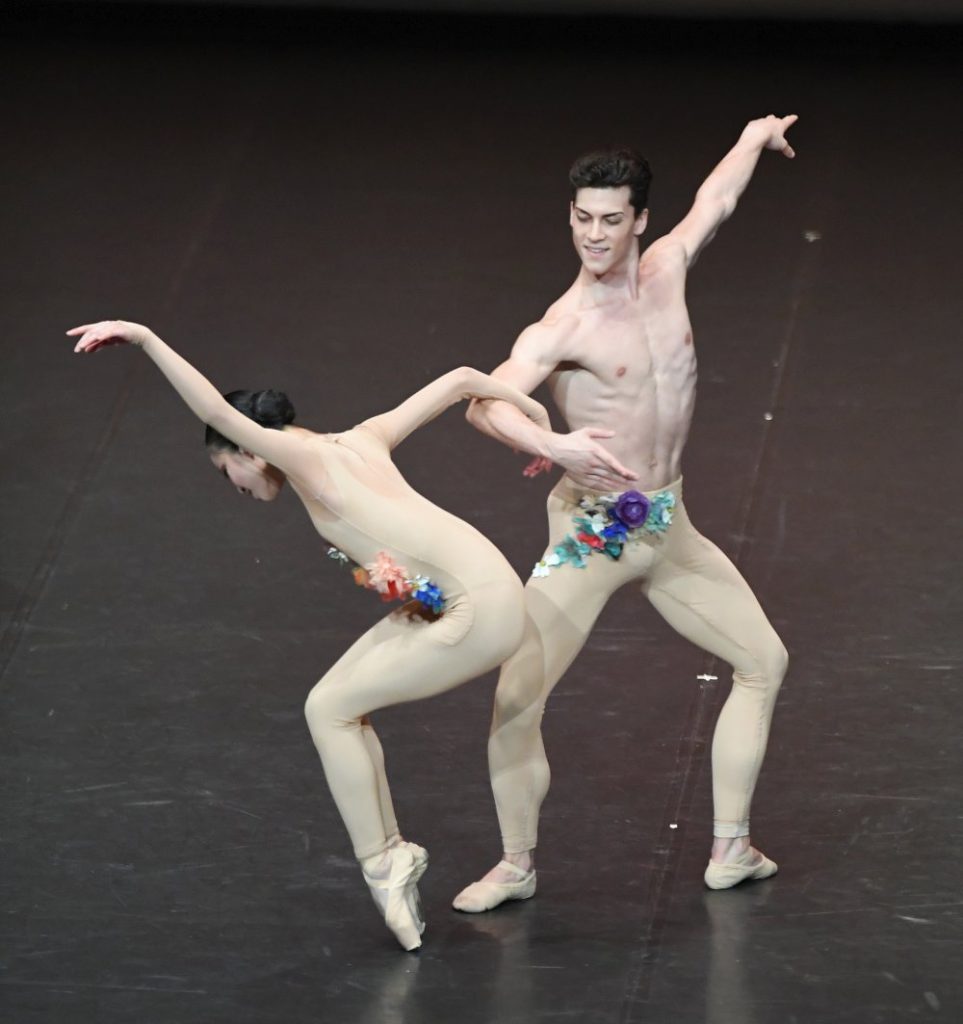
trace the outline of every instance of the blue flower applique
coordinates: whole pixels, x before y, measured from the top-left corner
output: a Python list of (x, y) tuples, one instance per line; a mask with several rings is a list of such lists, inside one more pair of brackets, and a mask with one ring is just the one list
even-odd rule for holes
[(443, 611), (445, 604), (445, 600), (442, 590), (427, 577), (419, 576), (412, 580), (412, 597), (437, 614)]

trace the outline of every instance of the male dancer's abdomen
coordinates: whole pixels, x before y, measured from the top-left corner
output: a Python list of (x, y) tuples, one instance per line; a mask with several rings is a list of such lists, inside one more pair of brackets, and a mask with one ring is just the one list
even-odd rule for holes
[[(681, 459), (691, 423), (694, 392), (679, 395), (666, 386), (661, 393), (657, 387), (651, 387), (644, 395), (622, 396), (611, 402), (597, 401), (575, 407), (570, 403), (559, 407), (570, 429), (596, 428), (614, 431), (615, 436), (596, 440), (626, 467), (637, 475), (637, 479), (626, 486), (641, 490), (657, 489), (681, 477)], [(571, 480), (588, 493), (597, 488), (597, 481), (581, 479), (578, 474), (569, 473)]]

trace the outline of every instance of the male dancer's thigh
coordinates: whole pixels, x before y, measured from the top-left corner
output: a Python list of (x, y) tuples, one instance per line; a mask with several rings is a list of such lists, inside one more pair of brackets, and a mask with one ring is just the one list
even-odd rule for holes
[[(624, 584), (644, 576), (652, 564), (653, 552), (645, 545), (626, 546), (618, 561), (598, 552), (587, 556), (583, 568), (567, 563), (551, 568), (546, 576), (532, 577), (525, 586), (526, 609), (532, 632), (537, 639), (541, 664), (528, 665), (525, 675), (532, 675), (538, 668), (541, 679), (540, 694), (544, 700), (571, 664), (586, 641), (602, 609), (612, 594)], [(572, 517), (579, 511), (578, 507), (551, 494), (548, 501), (550, 540), (545, 556), (549, 555), (566, 535), (575, 532)], [(526, 643), (531, 646), (528, 634), (516, 659), (532, 658), (531, 649), (526, 656)]]
[[(539, 808), (549, 788), (550, 772), (541, 735), (542, 712), (547, 696), (578, 654), (608, 598), (622, 585), (643, 575), (653, 560), (652, 550), (647, 545), (633, 545), (617, 561), (597, 552), (586, 557), (581, 568), (567, 562), (550, 568), (547, 575), (531, 578), (525, 588), (526, 621), (524, 638), (517, 654), (505, 663), (499, 680), (489, 744), (489, 765), (504, 849), (508, 853), (526, 852), (536, 847)], [(553, 493), (548, 502), (550, 541), (546, 556), (575, 529), (572, 519), (579, 507)]]
[(652, 604), (675, 630), (701, 648), (729, 663), (738, 672), (748, 675), (756, 673), (762, 660), (769, 656), (778, 639), (763, 610), (745, 579), (726, 555), (692, 526), (684, 507), (679, 505), (664, 549), (642, 587)]

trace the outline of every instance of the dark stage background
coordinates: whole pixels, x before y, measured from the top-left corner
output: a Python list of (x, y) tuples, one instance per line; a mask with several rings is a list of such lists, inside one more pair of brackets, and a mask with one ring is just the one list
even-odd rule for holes
[[(3, 408), (0, 1010), (11, 1024), (388, 1022), (858, 1024), (960, 1019), (960, 541), (959, 36), (957, 3), (845, 7), (905, 24), (776, 19), (776, 5), (752, 5), (753, 19), (520, 18), (107, 4), (17, 4), (4, 10), (0, 51)], [(766, 153), (738, 210), (691, 273), (690, 302), (700, 359), (699, 403), (684, 471), (692, 519), (740, 564), (793, 657), (754, 810), (754, 838), (782, 867), (772, 882), (709, 895), (700, 884), (709, 841), (708, 737), (728, 684), (724, 670), (674, 636), (634, 592), (619, 595), (549, 705), (545, 733), (556, 776), (545, 810), (536, 899), (478, 919), (455, 915), (447, 903), (499, 853), (484, 756), (492, 676), (434, 701), (377, 715), (405, 831), (433, 852), (422, 889), (430, 925), (420, 956), (401, 954), (369, 904), (300, 713), (309, 686), (382, 609), (338, 573), (289, 494), (272, 508), (240, 500), (206, 464), (199, 428), (137, 352), (112, 350), (78, 361), (62, 331), (87, 319), (121, 317), (146, 321), (223, 387), (286, 388), (306, 425), (341, 430), (462, 362), (489, 369), (574, 276), (564, 172), (580, 149), (622, 139), (645, 149), (655, 166), (650, 238), (670, 228), (750, 116), (797, 111), (794, 163)], [(476, 434), (456, 410), (403, 445), (397, 460), (417, 488), (488, 533), (524, 576), (542, 548), (545, 480), (522, 481), (521, 460)]]
[[(298, 8), (322, 12), (434, 12), (444, 14), (508, 14), (514, 17), (532, 15), (561, 16), (570, 15), (601, 16), (621, 15), (638, 19), (655, 16), (717, 18), (771, 18), (826, 19), (892, 21), (930, 21), (942, 23), (963, 18), (963, 3), (959, 0), (800, 0), (173, 0), (171, 6), (189, 7), (210, 6), (256, 8), (276, 13), (286, 8)], [(112, 6), (156, 6), (158, 0), (113, 0)], [(71, 0), (70, 6), (100, 7), (104, 0)]]

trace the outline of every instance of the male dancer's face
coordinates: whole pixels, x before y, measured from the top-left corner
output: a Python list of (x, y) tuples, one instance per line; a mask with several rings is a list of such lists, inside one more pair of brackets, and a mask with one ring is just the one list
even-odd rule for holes
[(637, 248), (633, 243), (644, 231), (647, 219), (647, 210), (636, 216), (630, 202), (630, 190), (627, 185), (616, 188), (579, 188), (569, 210), (575, 248), (586, 270), (598, 277), (623, 266), (631, 256), (637, 259)]

